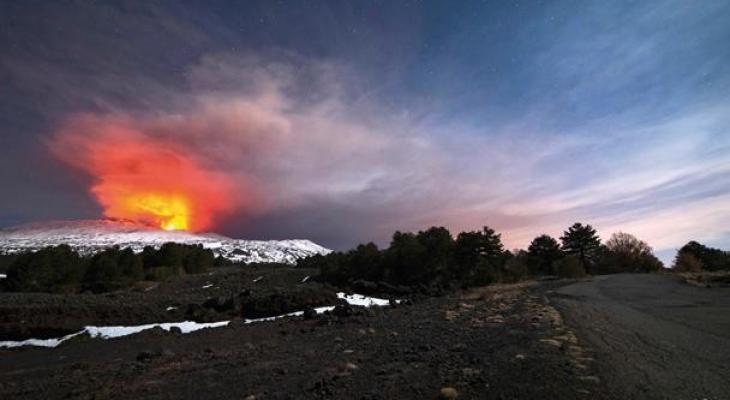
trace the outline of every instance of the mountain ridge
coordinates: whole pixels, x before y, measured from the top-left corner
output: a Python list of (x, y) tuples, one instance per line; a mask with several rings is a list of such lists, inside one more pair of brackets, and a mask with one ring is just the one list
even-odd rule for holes
[(131, 221), (105, 219), (107, 220), (62, 220), (42, 222), (34, 222), (0, 229), (0, 253), (13, 253), (36, 250), (47, 246), (67, 244), (82, 254), (91, 254), (113, 246), (132, 248), (136, 252), (141, 252), (145, 246), (159, 247), (163, 244), (169, 242), (188, 244), (199, 244), (213, 251), (216, 256), (222, 256), (232, 261), (249, 263), (254, 262), (273, 262), (293, 264), (299, 259), (316, 254), (328, 254), (330, 250), (306, 239), (272, 240), (252, 240), (236, 239), (215, 233), (195, 233), (184, 231), (167, 231), (135, 223)]

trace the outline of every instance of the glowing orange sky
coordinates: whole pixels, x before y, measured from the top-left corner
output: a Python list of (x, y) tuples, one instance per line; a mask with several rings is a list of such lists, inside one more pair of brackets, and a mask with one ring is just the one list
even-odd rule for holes
[(206, 168), (195, 154), (171, 141), (151, 137), (133, 128), (122, 120), (85, 117), (74, 120), (58, 133), (49, 144), (60, 159), (88, 173), (94, 180), (90, 191), (103, 208), (106, 217), (132, 220), (166, 229), (179, 229), (199, 231), (211, 228), (217, 217), (221, 217), (235, 209), (233, 182), (224, 174)]

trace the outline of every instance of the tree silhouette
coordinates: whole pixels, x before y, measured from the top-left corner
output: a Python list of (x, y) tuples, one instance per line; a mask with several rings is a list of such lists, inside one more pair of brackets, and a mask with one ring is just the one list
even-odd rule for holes
[(545, 234), (535, 237), (528, 248), (528, 254), (529, 260), (528, 262), (531, 266), (534, 272), (541, 274), (549, 274), (553, 273), (552, 268), (553, 263), (563, 257), (564, 255), (557, 240), (550, 236)]
[(600, 267), (601, 272), (648, 272), (657, 271), (663, 268), (663, 264), (653, 253), (653, 249), (645, 242), (628, 233), (619, 232), (613, 234), (610, 239), (606, 242), (606, 253), (600, 263)]
[(568, 254), (576, 256), (582, 265), (586, 272), (591, 273), (593, 267), (597, 261), (600, 253), (600, 239), (595, 230), (591, 225), (584, 225), (580, 223), (576, 223), (566, 230), (561, 238), (562, 245), (562, 249)]
[(679, 250), (679, 252), (688, 253), (694, 256), (702, 264), (703, 268), (709, 271), (724, 270), (730, 270), (730, 253), (719, 249), (708, 247), (695, 241), (690, 241)]

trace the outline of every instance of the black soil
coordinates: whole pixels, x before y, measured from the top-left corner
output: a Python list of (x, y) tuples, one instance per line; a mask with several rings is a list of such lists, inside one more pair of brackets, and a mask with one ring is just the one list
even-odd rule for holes
[[(393, 308), (368, 309), (341, 307), (329, 314), (247, 324), (239, 317), (229, 326), (184, 335), (155, 330), (114, 340), (80, 339), (53, 349), (25, 348), (0, 351), (0, 399), (121, 398), (264, 399), (330, 398), (335, 399), (426, 399), (458, 395), (458, 399), (607, 399), (601, 381), (592, 376), (591, 367), (577, 365), (571, 358), (567, 344), (551, 339), (565, 330), (544, 296), (545, 283), (525, 285), (501, 286), (435, 297), (423, 297)], [(187, 278), (147, 290), (142, 289), (103, 295), (52, 296), (39, 294), (2, 294), (2, 328), (7, 336), (21, 336), (16, 327), (26, 324), (27, 330), (72, 330), (84, 325), (136, 324), (188, 319), (191, 305), (209, 303), (210, 318), (250, 312), (253, 303), (257, 314), (328, 301), (334, 289), (310, 282), (300, 283), (311, 271), (261, 268), (217, 271), (213, 274)]]

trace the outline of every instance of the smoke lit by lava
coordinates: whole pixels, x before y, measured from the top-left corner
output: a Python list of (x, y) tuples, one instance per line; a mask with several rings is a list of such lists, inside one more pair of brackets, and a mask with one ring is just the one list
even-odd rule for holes
[(94, 179), (90, 190), (103, 208), (106, 217), (131, 220), (169, 230), (189, 230), (198, 231), (210, 228), (215, 218), (230, 212), (237, 206), (233, 196), (233, 182), (226, 175), (206, 167), (203, 160), (190, 150), (179, 145), (172, 140), (153, 137), (135, 128), (123, 119), (87, 117), (73, 119), (49, 142), (55, 154), (62, 160), (88, 173)]

